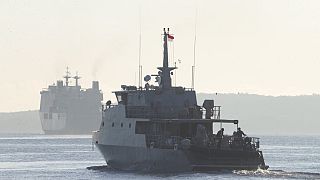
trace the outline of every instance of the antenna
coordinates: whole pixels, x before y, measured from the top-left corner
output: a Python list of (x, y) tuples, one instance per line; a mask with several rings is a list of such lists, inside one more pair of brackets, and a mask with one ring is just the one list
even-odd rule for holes
[(68, 88), (69, 84), (69, 78), (71, 78), (69, 70), (69, 68), (67, 65), (66, 76), (63, 77), (66, 79), (66, 85)]
[(192, 74), (192, 83), (191, 85), (193, 90), (194, 88), (194, 81), (195, 75), (196, 59), (196, 43), (197, 27), (197, 18), (198, 10), (196, 7), (195, 18), (195, 25), (194, 29), (195, 27), (194, 31), (195, 35), (194, 33), (194, 45), (193, 49), (194, 53), (193, 59)]
[(141, 5), (139, 8), (139, 75), (138, 80), (139, 78), (139, 83), (138, 85), (141, 89), (142, 85), (142, 72), (141, 57)]
[[(176, 86), (176, 80), (177, 76), (176, 75), (177, 73), (175, 71), (174, 76), (175, 76), (174, 80), (175, 88)], [(176, 62), (174, 62), (174, 67), (177, 68)]]

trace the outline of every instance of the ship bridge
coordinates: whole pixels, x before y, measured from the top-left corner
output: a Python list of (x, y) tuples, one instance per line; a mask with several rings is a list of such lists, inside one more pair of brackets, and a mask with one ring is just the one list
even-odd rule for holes
[[(163, 60), (162, 67), (158, 67), (158, 70), (160, 70), (157, 75), (148, 75), (143, 79), (146, 81), (144, 89), (141, 87), (121, 85), (122, 90), (114, 92), (116, 96), (118, 103), (125, 105), (126, 109), (126, 117), (131, 118), (175, 118), (179, 119), (186, 118), (201, 118), (200, 108), (197, 104), (196, 95), (194, 90), (181, 87), (172, 87), (172, 81), (171, 76), (173, 75), (172, 70), (176, 69), (176, 67), (169, 67), (168, 62), (168, 38), (173, 37), (169, 34), (169, 30), (164, 29), (163, 40)], [(149, 83), (151, 76), (155, 76), (156, 81), (158, 84), (158, 86), (149, 85)]]

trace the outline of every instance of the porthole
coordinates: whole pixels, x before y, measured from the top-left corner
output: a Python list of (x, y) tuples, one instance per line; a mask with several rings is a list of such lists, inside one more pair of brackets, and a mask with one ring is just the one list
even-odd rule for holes
[(114, 127), (114, 121), (112, 124), (112, 127)]

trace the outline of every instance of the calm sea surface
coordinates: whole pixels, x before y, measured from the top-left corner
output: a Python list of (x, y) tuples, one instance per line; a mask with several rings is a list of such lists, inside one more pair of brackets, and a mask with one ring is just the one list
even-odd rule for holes
[[(320, 136), (261, 136), (261, 148), (263, 151), (266, 163), (270, 166), (270, 170), (217, 172), (199, 173), (169, 174), (145, 174), (124, 172), (112, 170), (104, 166), (105, 162), (96, 148), (92, 151), (91, 136), (60, 136), (38, 135), (2, 135), (0, 137), (0, 179), (119, 179), (123, 180), (128, 179), (223, 179), (320, 179)], [(91, 167), (95, 170), (88, 170), (87, 167)]]

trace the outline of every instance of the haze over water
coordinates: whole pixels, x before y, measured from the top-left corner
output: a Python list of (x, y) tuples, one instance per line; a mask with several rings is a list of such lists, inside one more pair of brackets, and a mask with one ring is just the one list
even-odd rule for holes
[(295, 95), (320, 93), (319, 75), (320, 59), (320, 20), (319, 1), (315, 0), (302, 1), (298, 0), (246, 0), (242, 1), (234, 0), (227, 1), (209, 0), (163, 0), (159, 1), (139, 0), (122, 0), (118, 1), (100, 0), (93, 2), (89, 0), (78, 1), (74, 0), (65, 1), (53, 0), (22, 0), (18, 1), (6, 0), (0, 0), (0, 45), (1, 49), (0, 58), (0, 98), (4, 103), (0, 103), (0, 112), (7, 112), (39, 109), (39, 91), (44, 88), (62, 78), (65, 73), (65, 67), (69, 66), (73, 76), (78, 71), (81, 77), (80, 84), (84, 87), (89, 87), (92, 80), (99, 80), (106, 100), (110, 99), (115, 100), (110, 92), (119, 89), (122, 84), (138, 85), (139, 23), (141, 19), (142, 47), (141, 61), (143, 66), (143, 76), (157, 73), (156, 67), (161, 65), (162, 53), (161, 32), (164, 27), (171, 28), (170, 32), (174, 34), (174, 52), (170, 49), (170, 65), (174, 66), (174, 61), (182, 60), (177, 65), (177, 85), (191, 87), (191, 67), (193, 63), (193, 43), (194, 39), (196, 10), (198, 10), (197, 19), (196, 73), (195, 86), (198, 92), (214, 93), (239, 92), (266, 95)]

